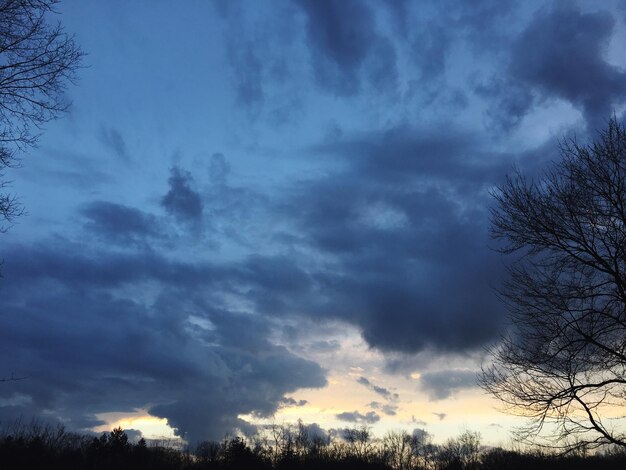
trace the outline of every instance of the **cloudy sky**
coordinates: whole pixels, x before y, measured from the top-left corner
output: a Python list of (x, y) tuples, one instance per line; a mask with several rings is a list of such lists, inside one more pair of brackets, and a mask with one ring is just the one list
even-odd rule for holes
[(506, 325), (506, 315), (493, 290), (501, 281), (505, 263), (489, 239), (490, 192), (515, 165), (531, 175), (558, 157), (557, 139), (574, 135), (583, 140), (625, 109), (626, 96), (626, 3), (614, 1), (562, 2), (302, 0), (186, 2), (182, 5), (161, 1), (65, 1), (58, 7), (59, 19), (88, 54), (77, 86), (67, 89), (72, 111), (46, 128), (38, 146), (23, 155), (22, 167), (8, 175), (28, 212), (1, 239), (0, 376), (28, 376), (25, 380), (0, 384), (0, 421), (33, 416), (64, 423), (71, 429), (107, 429), (117, 423), (150, 436), (178, 434), (193, 442), (264, 423), (302, 420), (329, 429), (368, 423), (378, 435), (390, 429), (424, 428), (440, 441), (465, 429), (479, 430), (488, 443), (505, 443), (514, 419), (502, 414), (475, 384), (485, 349)]

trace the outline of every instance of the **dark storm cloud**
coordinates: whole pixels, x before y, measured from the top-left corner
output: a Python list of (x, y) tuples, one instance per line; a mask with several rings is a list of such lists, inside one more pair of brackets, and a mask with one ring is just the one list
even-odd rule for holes
[(13, 246), (4, 266), (12, 273), (1, 285), (0, 350), (2, 369), (29, 376), (27, 380), (12, 383), (0, 390), (2, 418), (45, 415), (45, 410), (54, 410), (72, 429), (101, 424), (95, 417), (97, 413), (114, 411), (127, 412), (150, 405), (149, 413), (164, 418), (183, 435), (192, 440), (221, 437), (235, 428), (250, 427), (237, 415), (248, 413), (270, 416), (283, 403), (284, 395), (302, 387), (320, 387), (326, 383), (320, 366), (269, 342), (271, 324), (261, 316), (241, 313), (221, 306), (223, 292), (236, 292), (246, 271), (207, 264), (191, 264), (169, 261), (164, 257), (139, 253), (119, 254), (57, 239), (31, 247)]
[(377, 413), (373, 412), (368, 412), (364, 414), (357, 411), (351, 412), (343, 412), (336, 415), (336, 418), (342, 421), (348, 422), (359, 423), (373, 424), (379, 421), (380, 417)]
[[(487, 249), (486, 225), (487, 189), (503, 174), (512, 156), (487, 154), (476, 137), (449, 129), (444, 132), (420, 132), (401, 127), (353, 141), (348, 140), (317, 146), (314, 151), (342, 158), (348, 165), (345, 171), (333, 176), (298, 183), (298, 190), (292, 193), (273, 215), (283, 217), (297, 228), (299, 235), (280, 241), (288, 247), (293, 243), (304, 244), (334, 259), (333, 269), (312, 268), (307, 257), (297, 250), (273, 257), (253, 255), (242, 261), (222, 266), (185, 266), (164, 263), (153, 256), (146, 256), (138, 263), (114, 257), (98, 273), (99, 281), (116, 286), (124, 276), (154, 278), (175, 285), (197, 286), (218, 282), (253, 306), (257, 312), (270, 317), (291, 315), (343, 320), (355, 324), (370, 345), (384, 351), (417, 352), (430, 348), (447, 351), (460, 352), (477, 348), (494, 337), (501, 323), (501, 310), (489, 286), (501, 268), (495, 255)], [(227, 166), (222, 156), (213, 156), (213, 182), (224, 200), (233, 189), (226, 184)], [(66, 266), (43, 256), (40, 262), (59, 276), (77, 277)], [(238, 210), (217, 212), (212, 207), (206, 210), (219, 217), (236, 218)], [(391, 391), (370, 383), (376, 393), (389, 399)], [(213, 313), (212, 322), (236, 321)], [(189, 184), (177, 171), (173, 176), (184, 180), (171, 185)], [(116, 265), (127, 264), (119, 275)], [(74, 260), (71, 266), (80, 266), (82, 260)], [(242, 328), (228, 331), (246, 331)]]
[(488, 189), (504, 175), (513, 158), (509, 155), (490, 154), (476, 137), (449, 128), (444, 131), (412, 130), (401, 127), (380, 134), (318, 146), (314, 151), (342, 159), (348, 167), (345, 171), (320, 179), (299, 183), (293, 198), (283, 209), (298, 225), (300, 232), (313, 249), (332, 257), (336, 263), (332, 268), (311, 273), (320, 295), (298, 310), (345, 320), (358, 326), (368, 344), (381, 350), (412, 353), (430, 348), (454, 352), (473, 350), (495, 337), (503, 319), (502, 309), (490, 287), (502, 269), (496, 255), (488, 249), (487, 225)]
[(310, 277), (304, 270), (297, 266), (291, 258), (285, 257), (269, 257), (257, 255), (251, 255), (240, 267), (239, 276), (242, 281), (246, 281), (258, 287), (264, 293), (268, 293), (279, 291), (288, 294), (295, 294), (308, 291), (311, 284)]
[(158, 237), (158, 222), (156, 217), (134, 208), (104, 201), (96, 201), (83, 207), (81, 211), (82, 215), (87, 219), (85, 226), (88, 230), (100, 237), (112, 243), (122, 243), (122, 244), (143, 242), (146, 238)]
[(439, 400), (447, 398), (454, 394), (460, 390), (475, 387), (477, 386), (477, 372), (469, 370), (458, 370), (453, 369), (449, 370), (441, 370), (422, 373), (420, 377), (420, 388), (428, 394), (431, 400)]
[(375, 18), (367, 3), (356, 0), (349, 0), (338, 2), (327, 0), (295, 0), (307, 16), (307, 35), (313, 68), (317, 83), (323, 88), (337, 95), (353, 95), (360, 91), (363, 82), (370, 84), (376, 91), (394, 90), (397, 85), (396, 52), (391, 42), (385, 37), (378, 33)]
[(336, 155), (346, 159), (352, 168), (347, 177), (370, 178), (375, 186), (385, 182), (408, 183), (417, 179), (427, 179), (443, 181), (450, 181), (452, 190), (462, 183), (477, 185), (483, 183), (487, 184), (501, 176), (509, 167), (505, 156), (499, 156), (486, 150), (483, 138), (475, 133), (451, 127), (432, 130), (420, 130), (404, 124), (399, 124), (383, 131), (375, 131), (336, 142), (322, 143), (313, 148), (314, 153)]
[(161, 203), (166, 210), (180, 220), (195, 222), (199, 221), (202, 215), (203, 207), (201, 196), (193, 187), (194, 182), (192, 174), (175, 166), (170, 171), (170, 176), (168, 180), (169, 190), (166, 195), (162, 198)]
[(539, 101), (556, 98), (568, 101), (582, 112), (590, 130), (604, 127), (605, 120), (611, 115), (612, 107), (623, 102), (626, 97), (626, 76), (621, 69), (607, 62), (605, 56), (614, 28), (615, 20), (610, 13), (604, 11), (583, 13), (573, 3), (557, 2), (553, 7), (540, 9), (512, 46), (509, 63), (504, 77), (497, 78), (491, 83), (478, 88), (481, 94), (498, 96), (492, 112), (494, 119), (509, 127), (515, 124)]
[(612, 105), (622, 101), (626, 93), (625, 75), (622, 71), (606, 62), (604, 55), (613, 31), (615, 21), (608, 12), (582, 13), (570, 4), (560, 4), (549, 12), (540, 11), (519, 39), (513, 51), (511, 67), (511, 75), (533, 86), (537, 86), (545, 92), (568, 100), (583, 110), (588, 123), (597, 123), (599, 119), (606, 119), (610, 114)]
[[(465, 76), (450, 77), (451, 70), (469, 76), (483, 66), (499, 74), (478, 86), (478, 98), (489, 98), (494, 119), (511, 129), (536, 105), (552, 98), (564, 99), (581, 109), (591, 123), (624, 97), (623, 72), (603, 57), (614, 26), (606, 13), (582, 13), (570, 5), (541, 10), (525, 25), (515, 16), (513, 39), (504, 20), (513, 3), (489, 0), (434, 2), (425, 6), (403, 1), (385, 3), (393, 24), (390, 32), (377, 2), (297, 0), (258, 15), (233, 1), (217, 4), (229, 30), (211, 53), (224, 60), (224, 89), (232, 86), (238, 109), (252, 110), (288, 123), (297, 112), (308, 116), (305, 127), (295, 126), (293, 136), (273, 135), (264, 120), (246, 121), (235, 135), (227, 124), (210, 136), (234, 154), (252, 152), (249, 158), (232, 164), (236, 182), (264, 177), (278, 166), (271, 153), (295, 157), (267, 180), (278, 183), (266, 194), (232, 184), (229, 161), (215, 152), (193, 175), (178, 165), (171, 169), (167, 189), (159, 189), (161, 212), (101, 200), (80, 206), (80, 223), (60, 235), (5, 247), (5, 278), (0, 285), (0, 369), (30, 378), (0, 387), (0, 419), (57, 412), (56, 418), (78, 428), (101, 424), (96, 413), (148, 407), (151, 414), (163, 417), (191, 440), (220, 437), (235, 428), (252, 429), (239, 415), (271, 416), (281, 406), (303, 406), (305, 401), (286, 397), (302, 387), (322, 387), (326, 381), (321, 366), (292, 353), (299, 350), (330, 355), (342, 347), (338, 340), (315, 340), (325, 324), (330, 338), (347, 322), (358, 329), (367, 343), (391, 358), (474, 352), (497, 336), (505, 316), (491, 289), (503, 272), (499, 256), (488, 249), (489, 192), (515, 162), (532, 174), (554, 157), (555, 143), (507, 152), (492, 150), (509, 144), (490, 142), (478, 123), (460, 127), (448, 110), (467, 106), (472, 120), (483, 109), (466, 98), (472, 90), (452, 88), (446, 81), (463, 82)], [(419, 385), (434, 399), (443, 399), (473, 384), (468, 371), (424, 372)], [(368, 405), (373, 412), (342, 412), (336, 417), (354, 423), (376, 423), (382, 414), (395, 415), (398, 396), (362, 376), (358, 381), (382, 398)], [(109, 174), (77, 157), (54, 168), (60, 181), (92, 189)], [(296, 107), (302, 89), (304, 106), (321, 98), (310, 86), (308, 65), (321, 91), (335, 95), (337, 107), (329, 106), (334, 125), (318, 121), (319, 108)], [(369, 111), (376, 94), (395, 91), (402, 82), (419, 97), (410, 104), (384, 100), (385, 110)], [(113, 155), (127, 159), (126, 130), (103, 128), (100, 138)], [(192, 227), (201, 233), (202, 245), (161, 246)], [(328, 125), (330, 138), (300, 152), (297, 142), (309, 142)], [(315, 168), (305, 180), (286, 180), (304, 165)], [(423, 104), (420, 127), (410, 123), (417, 100)], [(215, 113), (240, 126), (217, 99)], [(276, 344), (277, 333), (290, 338), (289, 349)], [(428, 107), (434, 89), (443, 108)], [(481, 48), (502, 50), (492, 58), (480, 54)], [(191, 139), (188, 147), (206, 146), (206, 141)], [(377, 128), (356, 129), (366, 121)], [(305, 26), (304, 48), (298, 28)], [(224, 251), (210, 251), (222, 242)]]
[(281, 406), (291, 407), (299, 407), (304, 406), (309, 403), (308, 402), (307, 400), (295, 400), (294, 398), (288, 397), (284, 397), (280, 402)]

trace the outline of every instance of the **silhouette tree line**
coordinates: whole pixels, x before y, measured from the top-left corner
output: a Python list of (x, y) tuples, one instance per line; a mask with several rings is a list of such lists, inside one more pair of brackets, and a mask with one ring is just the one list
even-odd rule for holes
[(626, 453), (618, 446), (608, 446), (603, 453), (588, 455), (581, 451), (566, 455), (536, 450), (523, 452), (482, 446), (479, 433), (466, 431), (440, 445), (433, 443), (430, 435), (421, 429), (411, 434), (405, 431), (391, 431), (382, 438), (374, 438), (367, 427), (347, 429), (331, 434), (311, 433), (310, 428), (299, 422), (294, 425), (273, 426), (251, 437), (229, 437), (220, 442), (204, 441), (193, 447), (182, 448), (163, 441), (147, 443), (143, 438), (135, 443), (130, 441), (125, 431), (119, 428), (96, 437), (67, 432), (64, 428), (35, 424), (27, 426), (15, 425), (0, 432), (0, 468), (15, 469), (84, 469), (95, 470), (114, 469), (197, 470), (203, 469), (296, 470), (333, 469), (359, 470), (470, 470), (521, 469), (588, 468), (622, 469), (626, 463)]
[[(561, 159), (533, 178), (517, 172), (494, 192), (495, 206), (492, 210), (491, 231), (502, 253), (515, 255), (500, 293), (508, 308), (512, 327), (491, 350), (493, 362), (484, 369), (481, 382), (486, 391), (502, 401), (508, 411), (528, 417), (529, 424), (518, 436), (531, 442), (543, 435), (547, 443), (583, 460), (585, 451), (613, 446), (626, 453), (626, 431), (619, 425), (626, 394), (626, 129), (614, 116), (595, 141), (584, 145), (570, 139), (561, 144)], [(148, 447), (144, 441), (132, 445), (121, 428), (95, 439), (43, 427), (2, 435), (0, 442), (0, 466), (8, 468), (264, 468), (438, 468), (518, 468), (510, 462), (539, 465), (553, 457), (483, 450), (477, 435), (467, 432), (439, 447), (429, 443), (426, 434), (391, 433), (381, 440), (372, 439), (367, 428), (344, 430), (340, 439), (313, 438), (303, 425), (273, 429), (270, 437), (251, 441), (235, 438), (219, 443), (203, 443), (193, 454), (159, 446)], [(5, 177), (7, 170), (18, 165), (20, 155), (34, 147), (44, 125), (68, 111), (65, 89), (76, 80), (84, 54), (71, 35), (65, 33), (60, 23), (49, 23), (58, 0), (0, 0), (0, 234), (24, 211)], [(0, 382), (19, 380), (25, 377), (0, 377)], [(489, 466), (498, 459), (505, 459), (495, 466)]]

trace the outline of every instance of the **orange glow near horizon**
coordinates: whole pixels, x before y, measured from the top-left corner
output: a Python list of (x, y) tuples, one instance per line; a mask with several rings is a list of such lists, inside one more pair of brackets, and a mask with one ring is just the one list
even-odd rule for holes
[[(429, 367), (419, 367), (417, 360), (415, 370), (400, 374), (386, 370), (384, 354), (370, 348), (355, 329), (343, 325), (340, 336), (333, 337), (341, 346), (330, 352), (293, 351), (294, 353), (327, 367), (327, 385), (320, 389), (301, 389), (285, 395), (297, 401), (306, 400), (306, 404), (299, 406), (286, 406), (279, 408), (271, 418), (260, 418), (253, 413), (238, 415), (242, 419), (255, 424), (292, 424), (300, 419), (306, 424), (316, 423), (326, 429), (358, 426), (363, 423), (348, 422), (338, 419), (337, 415), (344, 412), (357, 412), (363, 415), (373, 411), (381, 418), (376, 423), (367, 423), (374, 435), (380, 437), (392, 430), (404, 430), (411, 432), (416, 428), (423, 428), (432, 435), (435, 442), (440, 443), (467, 430), (480, 432), (484, 443), (490, 445), (508, 445), (510, 441), (509, 431), (521, 424), (521, 419), (498, 412), (498, 403), (476, 387), (457, 390), (445, 399), (433, 399), (419, 386), (425, 372), (443, 367), (453, 370), (463, 370), (474, 369), (478, 366), (475, 358), (466, 358), (451, 359), (441, 363), (435, 359), (426, 361)], [(173, 429), (168, 426), (167, 420), (150, 416), (146, 410), (138, 410), (133, 413), (105, 413), (97, 416), (108, 424), (93, 429), (99, 432), (109, 431), (114, 427), (139, 430), (147, 439), (176, 438)], [(383, 387), (391, 394), (386, 397), (358, 381), (362, 376), (379, 387)], [(379, 408), (372, 406), (372, 402), (394, 406), (395, 414), (386, 414)]]
[(143, 437), (147, 439), (178, 439), (173, 430), (168, 424), (167, 419), (154, 417), (144, 410), (138, 410), (132, 413), (119, 413), (115, 412), (98, 414), (97, 417), (107, 423), (93, 428), (94, 432), (108, 432), (115, 428), (120, 427), (125, 430), (132, 429), (141, 431)]

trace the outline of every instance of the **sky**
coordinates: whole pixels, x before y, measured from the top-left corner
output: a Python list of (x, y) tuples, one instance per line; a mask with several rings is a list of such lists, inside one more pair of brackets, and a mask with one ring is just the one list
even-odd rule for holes
[(622, 1), (499, 1), (235, 0), (186, 2), (65, 0), (50, 21), (60, 21), (87, 54), (76, 85), (68, 87), (69, 113), (44, 128), (38, 146), (22, 154), (22, 166), (6, 175), (27, 211), (2, 238), (0, 293), (0, 376), (28, 378), (0, 384), (0, 422), (36, 417), (82, 431), (104, 431), (118, 424), (149, 436), (181, 436), (191, 443), (269, 424), (302, 421), (328, 430), (366, 424), (378, 435), (392, 429), (424, 429), (440, 441), (468, 429), (480, 432), (487, 443), (506, 444), (517, 419), (505, 414), (476, 384), (477, 372), (489, 359), (485, 351), (507, 327), (506, 311), (494, 292), (504, 279), (506, 262), (489, 236), (490, 193), (516, 168), (531, 176), (559, 158), (559, 138), (589, 139), (614, 115), (621, 118), (626, 102), (626, 4)]

